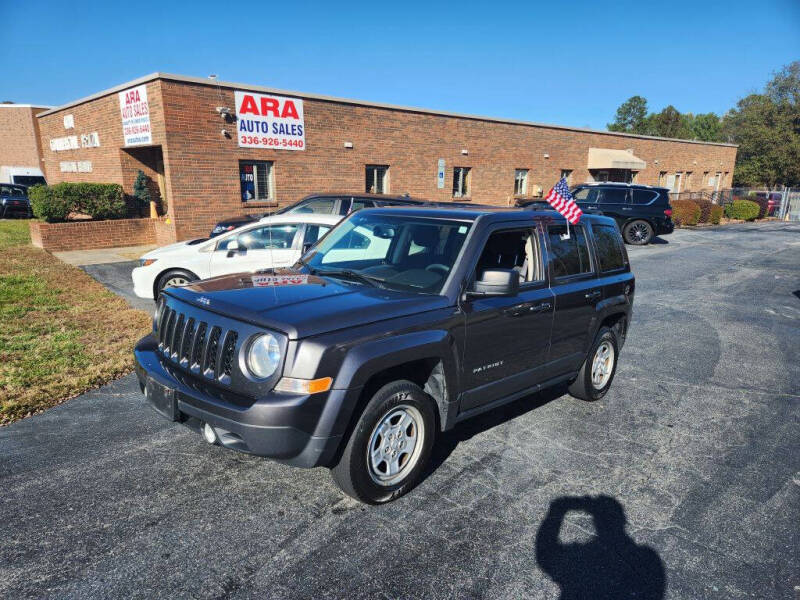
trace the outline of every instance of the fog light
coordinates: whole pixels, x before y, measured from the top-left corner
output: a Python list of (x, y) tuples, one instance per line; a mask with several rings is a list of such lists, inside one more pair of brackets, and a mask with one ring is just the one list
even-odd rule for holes
[(218, 440), (217, 434), (212, 426), (208, 423), (204, 423), (202, 430), (202, 434), (206, 442), (210, 444), (216, 444)]

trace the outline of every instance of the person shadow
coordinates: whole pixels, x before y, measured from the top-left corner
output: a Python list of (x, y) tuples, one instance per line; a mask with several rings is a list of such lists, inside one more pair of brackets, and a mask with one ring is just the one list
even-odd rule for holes
[[(535, 545), (537, 565), (561, 588), (561, 600), (590, 599), (594, 600), (631, 598), (650, 600), (658, 600), (664, 597), (666, 582), (665, 567), (656, 551), (647, 546), (637, 544), (625, 531), (626, 519), (623, 507), (614, 497), (603, 496), (561, 497), (553, 501), (537, 533)], [(592, 517), (595, 533), (588, 542), (562, 542), (559, 537), (566, 515), (572, 511), (584, 513)]]

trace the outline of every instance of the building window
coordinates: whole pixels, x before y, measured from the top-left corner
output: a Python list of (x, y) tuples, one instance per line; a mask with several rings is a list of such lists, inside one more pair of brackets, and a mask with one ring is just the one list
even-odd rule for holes
[(709, 185), (709, 172), (705, 171), (707, 172), (703, 172), (702, 184), (703, 186), (708, 185)]
[(453, 197), (457, 198), (468, 197), (470, 194), (470, 174), (471, 168), (467, 167), (454, 167), (453, 190)]
[(514, 195), (523, 196), (527, 194), (527, 189), (528, 169), (516, 169), (515, 172)]
[(257, 162), (253, 161), (240, 161), (240, 180), (241, 198), (243, 202), (261, 202), (274, 201), (273, 162), (261, 161)]
[(685, 177), (684, 188), (687, 191), (689, 191), (691, 187), (691, 183), (693, 172), (690, 171), (685, 173)]
[(572, 170), (565, 169), (561, 169), (560, 179), (562, 178), (566, 180), (568, 186), (569, 185), (571, 184), (571, 178)]
[(384, 194), (388, 192), (389, 188), (389, 179), (388, 177), (389, 165), (367, 165), (365, 172), (365, 192), (376, 194)]
[(658, 185), (663, 187), (666, 182), (667, 172), (663, 171), (661, 171), (660, 173), (659, 171), (658, 181)]

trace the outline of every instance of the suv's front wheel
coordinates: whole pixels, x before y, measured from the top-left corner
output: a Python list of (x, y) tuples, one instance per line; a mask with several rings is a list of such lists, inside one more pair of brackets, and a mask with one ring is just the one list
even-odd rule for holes
[(331, 470), (333, 479), (344, 492), (356, 499), (371, 504), (385, 503), (400, 497), (415, 486), (430, 456), (435, 436), (436, 420), (432, 401), (419, 387), (410, 381), (401, 380), (384, 385), (373, 395), (360, 417), (347, 443), (339, 461)]
[(582, 400), (593, 401), (600, 399), (606, 394), (613, 380), (616, 370), (619, 346), (615, 332), (607, 327), (602, 327), (599, 331), (584, 363), (575, 380), (569, 385), (569, 393), (573, 396)]

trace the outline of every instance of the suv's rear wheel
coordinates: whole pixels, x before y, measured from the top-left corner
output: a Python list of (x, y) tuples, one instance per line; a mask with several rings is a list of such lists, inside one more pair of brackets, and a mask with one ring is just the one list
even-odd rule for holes
[(339, 462), (332, 469), (333, 479), (344, 492), (356, 499), (371, 504), (385, 503), (400, 497), (415, 486), (430, 456), (435, 436), (436, 420), (432, 401), (419, 387), (410, 381), (401, 380), (384, 385), (372, 397), (360, 417), (346, 445)]
[(647, 221), (641, 220), (635, 220), (625, 225), (623, 229), (623, 235), (626, 243), (634, 245), (647, 245), (651, 240), (654, 233), (653, 228)]
[(603, 326), (598, 333), (590, 351), (576, 379), (569, 387), (569, 393), (575, 397), (583, 400), (592, 401), (602, 398), (607, 392), (613, 380), (616, 371), (618, 352), (618, 344), (616, 335), (613, 330)]

